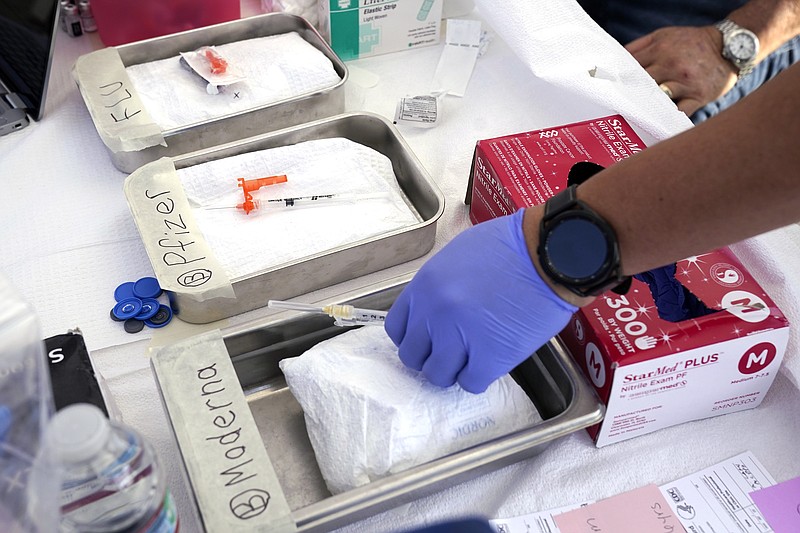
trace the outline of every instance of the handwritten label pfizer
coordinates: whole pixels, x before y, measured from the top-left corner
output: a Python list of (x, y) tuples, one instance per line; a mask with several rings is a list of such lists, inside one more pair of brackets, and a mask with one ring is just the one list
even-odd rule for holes
[(124, 191), (157, 278), (164, 289), (191, 296), (199, 301), (219, 297), (235, 297), (230, 279), (206, 242), (196, 222), (172, 161), (167, 157), (145, 165), (133, 173), (125, 180)]
[(117, 50), (113, 46), (81, 56), (77, 61), (73, 70), (73, 74), (100, 136), (108, 148), (115, 152), (135, 151), (158, 145), (166, 145), (161, 129), (153, 120), (147, 111), (130, 80)]

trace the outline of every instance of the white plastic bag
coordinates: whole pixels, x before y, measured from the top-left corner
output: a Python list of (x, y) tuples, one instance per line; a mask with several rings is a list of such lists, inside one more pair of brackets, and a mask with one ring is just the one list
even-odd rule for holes
[(381, 327), (363, 327), (318, 344), (299, 357), (281, 360), (280, 365), (292, 393), (303, 408), (307, 429), (321, 472), (330, 491), (336, 494), (463, 449), (536, 424), (541, 418), (528, 397), (509, 375), (494, 382), (485, 393), (475, 396), (456, 385), (445, 390), (431, 384), (419, 373), (405, 367), (397, 356), (397, 349)]

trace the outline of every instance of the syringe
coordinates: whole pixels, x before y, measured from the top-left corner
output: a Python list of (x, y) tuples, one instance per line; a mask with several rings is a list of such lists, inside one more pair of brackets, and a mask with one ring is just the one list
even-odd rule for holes
[(256, 199), (250, 200), (248, 204), (238, 204), (234, 206), (210, 206), (205, 209), (230, 209), (234, 208), (242, 210), (249, 214), (250, 211), (294, 208), (308, 206), (329, 205), (354, 203), (359, 201), (372, 200), (389, 200), (389, 194), (385, 193), (376, 193), (374, 194), (333, 194), (313, 195), (268, 199)]
[(383, 325), (387, 312), (374, 310), (357, 308), (351, 305), (333, 304), (321, 307), (307, 304), (284, 301), (272, 300), (268, 300), (268, 307), (282, 309), (326, 314), (335, 319), (335, 325), (340, 326), (377, 325)]

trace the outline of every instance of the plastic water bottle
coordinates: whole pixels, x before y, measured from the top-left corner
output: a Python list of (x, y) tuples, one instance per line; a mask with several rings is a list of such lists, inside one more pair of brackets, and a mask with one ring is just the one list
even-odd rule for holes
[(57, 460), (61, 470), (61, 531), (86, 533), (93, 532), (175, 533), (178, 529), (178, 519), (173, 500), (165, 484), (158, 460), (150, 444), (130, 427), (107, 419), (100, 409), (90, 404), (74, 404), (59, 411), (54, 415), (45, 433), (45, 444)]
[(58, 522), (58, 508), (54, 503), (58, 493), (58, 482), (48, 467), (49, 463), (41, 445), (43, 434), (54, 408), (46, 356), (38, 319), (33, 309), (16, 291), (5, 277), (0, 274), (0, 388), (0, 529), (3, 533), (30, 532), (52, 532)]

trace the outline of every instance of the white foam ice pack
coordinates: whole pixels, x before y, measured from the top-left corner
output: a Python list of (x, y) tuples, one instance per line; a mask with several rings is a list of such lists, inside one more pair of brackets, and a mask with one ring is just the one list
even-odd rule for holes
[(209, 94), (206, 89), (207, 83), (196, 73), (181, 66), (179, 56), (128, 66), (126, 71), (139, 97), (154, 121), (164, 130), (180, 127), (269, 104), (333, 86), (341, 81), (332, 63), (325, 55), (295, 32), (243, 40), (215, 46), (216, 50), (247, 79), (229, 86), (218, 94)]
[(281, 360), (280, 365), (290, 390), (303, 409), (308, 433), (322, 475), (330, 491), (337, 494), (449, 454), (534, 425), (542, 420), (529, 398), (509, 375), (495, 382), (484, 393), (477, 395), (466, 392), (457, 385), (444, 389), (431, 384), (418, 372), (404, 366), (397, 355), (397, 349), (381, 327), (362, 327), (318, 344), (298, 357)]

